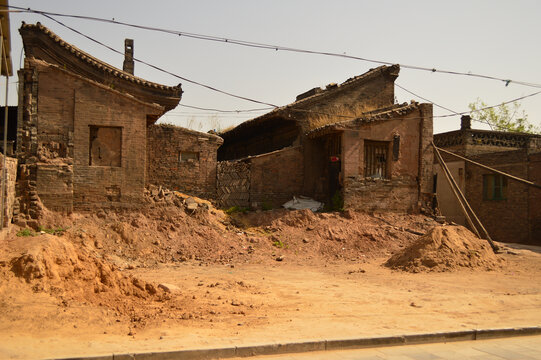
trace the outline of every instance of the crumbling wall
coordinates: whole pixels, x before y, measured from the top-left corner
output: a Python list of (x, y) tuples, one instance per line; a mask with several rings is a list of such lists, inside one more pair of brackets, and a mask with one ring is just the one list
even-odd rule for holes
[(303, 191), (303, 156), (302, 147), (296, 146), (265, 154), (234, 161), (226, 161), (218, 163), (218, 180), (217, 187), (219, 205), (223, 207), (238, 206), (249, 206), (257, 208), (265, 208), (278, 207), (295, 196), (302, 195)]
[[(17, 159), (10, 157), (6, 157), (6, 182), (4, 194), (4, 221), (1, 227), (7, 227), (12, 221), (14, 212), (16, 191), (15, 190), (16, 179), (17, 173)], [(4, 156), (3, 154), (0, 154), (0, 174), (3, 174)]]
[(215, 135), (198, 132), (175, 126), (174, 125), (152, 125), (147, 128), (147, 184), (161, 185), (172, 190), (176, 190), (201, 197), (214, 198), (216, 194), (216, 177), (217, 149), (224, 142), (221, 138)]
[[(428, 203), (432, 191), (433, 161), (433, 155), (430, 143), (432, 136), (431, 108), (425, 109), (421, 108), (406, 115), (399, 116), (391, 120), (377, 121), (362, 124), (358, 128), (344, 131), (342, 139), (342, 166), (344, 207), (365, 211), (417, 212)], [(387, 146), (386, 170), (388, 175), (384, 178), (372, 178), (365, 174), (365, 141), (376, 141)]]
[(18, 127), (17, 154), (20, 164), (17, 194), (19, 201), (19, 215), (21, 221), (37, 218), (42, 205), (53, 210), (69, 213), (74, 210), (90, 210), (98, 207), (131, 206), (142, 202), (145, 182), (145, 150), (141, 151), (141, 145), (146, 143), (147, 116), (154, 116), (161, 113), (163, 109), (156, 105), (150, 105), (121, 94), (111, 88), (81, 77), (56, 66), (34, 59), (25, 59), (25, 68), (19, 72), (20, 85), (19, 100), (20, 113)]

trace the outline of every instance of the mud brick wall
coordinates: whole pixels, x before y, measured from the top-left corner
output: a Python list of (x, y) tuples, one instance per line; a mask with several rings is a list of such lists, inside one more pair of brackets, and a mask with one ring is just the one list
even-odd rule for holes
[(292, 147), (266, 154), (257, 156), (250, 159), (251, 165), (250, 203), (256, 207), (267, 206), (279, 207), (284, 203), (292, 199), (293, 196), (303, 195), (303, 155), (301, 147)]
[[(507, 198), (503, 200), (483, 200), (483, 174), (493, 174), (488, 170), (483, 169), (470, 163), (466, 163), (465, 171), (466, 185), (466, 195), (467, 199), (493, 240), (504, 242), (514, 242), (529, 243), (528, 199), (530, 190), (528, 186), (512, 180), (507, 179)], [(515, 150), (517, 151), (500, 152), (469, 157), (475, 161), (524, 179), (528, 178), (527, 150)]]
[[(220, 137), (175, 126), (174, 125), (152, 125), (147, 128), (147, 184), (161, 185), (167, 188), (206, 198), (214, 198), (216, 194), (216, 177), (217, 149), (224, 142)], [(181, 153), (189, 153), (190, 159), (183, 159)]]
[[(356, 129), (344, 131), (342, 138), (342, 164), (344, 207), (358, 210), (371, 211), (417, 212), (431, 200), (433, 168), (433, 153), (430, 144), (432, 137), (432, 107), (428, 104), (421, 104), (418, 110), (406, 115), (399, 116), (394, 119), (363, 124)], [(388, 143), (387, 171), (390, 174), (387, 179), (374, 179), (365, 177), (365, 156), (364, 151), (365, 141), (376, 141)], [(398, 156), (395, 160), (393, 153), (393, 139), (399, 137)]]
[(391, 179), (374, 179), (358, 176), (345, 179), (344, 184), (344, 208), (364, 211), (369, 212), (378, 211), (383, 212), (414, 213), (419, 211), (417, 204), (419, 198), (418, 191), (418, 184), (415, 178), (403, 177), (395, 177)]
[(268, 207), (279, 207), (296, 196), (303, 194), (303, 154), (302, 147), (298, 146), (235, 161), (226, 161), (218, 163), (218, 202), (221, 207), (240, 206), (249, 206), (257, 208)]
[[(6, 182), (4, 196), (4, 222), (1, 227), (7, 227), (12, 221), (14, 212), (15, 204), (15, 199), (16, 193), (15, 188), (17, 172), (17, 159), (10, 157), (6, 157)], [(0, 174), (3, 173), (4, 155), (0, 153)]]
[[(122, 94), (111, 88), (81, 77), (56, 66), (34, 59), (25, 59), (25, 68), (20, 73), (21, 87), (19, 93), (20, 114), (18, 128), (17, 156), (21, 164), (17, 195), (20, 200), (20, 216), (34, 218), (38, 216), (40, 198), (45, 207), (65, 212), (115, 206), (133, 206), (142, 202), (145, 179), (145, 151), (141, 148), (146, 142), (146, 129), (148, 117), (160, 114), (162, 110), (160, 106), (147, 104)], [(119, 151), (112, 156), (118, 156), (118, 166), (92, 165), (90, 156), (93, 142), (91, 128), (116, 128), (113, 133), (118, 135), (116, 140)], [(101, 148), (97, 150), (98, 156), (109, 156), (107, 139), (102, 139)]]

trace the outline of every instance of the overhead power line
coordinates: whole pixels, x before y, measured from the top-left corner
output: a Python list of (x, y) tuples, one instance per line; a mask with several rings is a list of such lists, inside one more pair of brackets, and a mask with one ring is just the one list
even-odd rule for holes
[(200, 110), (206, 111), (210, 111), (222, 113), (239, 113), (254, 112), (258, 112), (270, 110), (274, 109), (274, 107), (269, 107), (254, 109), (234, 110), (226, 110), (200, 107), (196, 106), (183, 104), (179, 104), (179, 106)]
[[(328, 52), (282, 46), (229, 38), (173, 30), (135, 24), (109, 19), (80, 15), (58, 13), (13, 6), (6, 7), (16, 9), (26, 12), (40, 14), (44, 16), (54, 16), (81, 19), (125, 26), (144, 30), (153, 31), (202, 40), (231, 44), (248, 47), (292, 52), (337, 57), (369, 62), (384, 65), (393, 65), (396, 63), (375, 59), (371, 59), (363, 57), (350, 55), (343, 53)], [(487, 75), (468, 72), (453, 71), (407, 64), (400, 64), (401, 68), (439, 73), (472, 77), (494, 80), (502, 82), (507, 86), (511, 83), (532, 87), (541, 88), (541, 84), (515, 80)]]
[[(233, 97), (252, 102), (270, 106), (265, 108), (242, 110), (226, 110), (198, 107), (189, 105), (179, 104), (179, 105), (195, 109), (222, 112), (226, 113), (260, 111), (275, 109), (280, 107), (274, 104), (249, 98), (218, 89), (213, 87), (184, 77), (139, 59), (135, 58), (133, 60), (165, 73), (190, 83), (201, 86), (210, 90), (224, 94)], [(457, 112), (437, 104), (408, 90), (395, 83), (399, 88), (432, 104), (453, 113), (452, 114), (442, 115), (434, 115), (433, 118), (443, 118), (468, 114), (473, 112), (477, 112), (515, 102), (526, 98), (535, 96), (541, 93), (541, 91), (539, 91), (526, 95), (495, 105), (485, 107), (471, 111)], [(82, 36), (118, 54), (123, 55), (124, 53), (69, 26), (54, 18), (45, 12), (28, 9), (26, 12), (37, 13)], [(288, 107), (288, 110), (315, 114), (333, 116), (353, 119), (359, 117), (350, 115), (323, 113), (316, 111), (301, 109), (297, 109), (293, 107)], [(90, 17), (50, 13), (54, 15), (70, 17), (108, 21), (107, 19), (94, 18)], [(142, 26), (119, 23), (119, 24), (129, 26), (140, 27)], [(492, 78), (494, 79), (503, 81), (502, 79)]]
[[(141, 63), (161, 72), (162, 72), (182, 80), (208, 89), (223, 94), (240, 99), (264, 105), (267, 105), (276, 109), (279, 106), (273, 104), (234, 94), (193, 80), (187, 78), (174, 73), (142, 60), (134, 57), (134, 61)], [(41, 14), (49, 19), (70, 30), (86, 38), (91, 41), (96, 43), (120, 55), (124, 55), (124, 53), (112, 47), (77, 30), (67, 25), (47, 14)]]

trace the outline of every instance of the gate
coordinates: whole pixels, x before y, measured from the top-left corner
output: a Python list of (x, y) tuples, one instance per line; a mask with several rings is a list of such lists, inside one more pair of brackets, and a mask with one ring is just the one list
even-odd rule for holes
[(232, 206), (246, 207), (250, 207), (250, 163), (242, 161), (223, 161), (217, 163), (217, 195), (218, 205), (221, 207), (234, 207)]

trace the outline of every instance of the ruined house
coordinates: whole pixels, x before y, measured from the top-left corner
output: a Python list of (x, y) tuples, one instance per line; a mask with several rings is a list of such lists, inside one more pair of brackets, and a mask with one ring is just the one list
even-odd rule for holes
[(224, 143), (218, 152), (218, 201), (225, 206), (278, 206), (295, 196), (304, 195), (340, 207), (342, 202), (345, 207), (370, 211), (417, 212), (430, 201), (432, 193), (432, 170), (433, 154), (430, 145), (432, 138), (432, 108), (430, 104), (394, 104), (394, 82), (399, 72), (399, 66), (382, 66), (350, 79), (339, 85), (330, 83), (325, 89), (315, 88), (298, 96), (295, 102), (249, 121), (221, 134)]
[(146, 176), (146, 153), (147, 127), (153, 124), (166, 112), (176, 107), (180, 100), (182, 91), (180, 86), (166, 86), (144, 80), (133, 75), (133, 42), (125, 41), (126, 57), (123, 71), (95, 58), (63, 40), (39, 23), (34, 25), (24, 23), (20, 29), (25, 51), (24, 68), (19, 71), (19, 113), (16, 151), (19, 162), (17, 193), (19, 204), (17, 211), (20, 220), (37, 217), (41, 204), (50, 209), (68, 213), (72, 211), (118, 206), (125, 207), (135, 206), (142, 202)]
[[(462, 192), (494, 241), (541, 244), (541, 189), (526, 185), (442, 152), (444, 160)], [(470, 116), (462, 116), (460, 130), (452, 131), (434, 135), (434, 142), (436, 146), (455, 153), (482, 164), (541, 185), (541, 135), (472, 129)], [(466, 226), (466, 220), (461, 211), (460, 206), (447, 182), (440, 166), (435, 165), (437, 199), (440, 210), (447, 219)]]
[(212, 199), (216, 197), (216, 177), (217, 149), (223, 143), (223, 139), (216, 135), (191, 130), (167, 124), (147, 126), (147, 184), (160, 185), (172, 190), (176, 190), (200, 197)]

